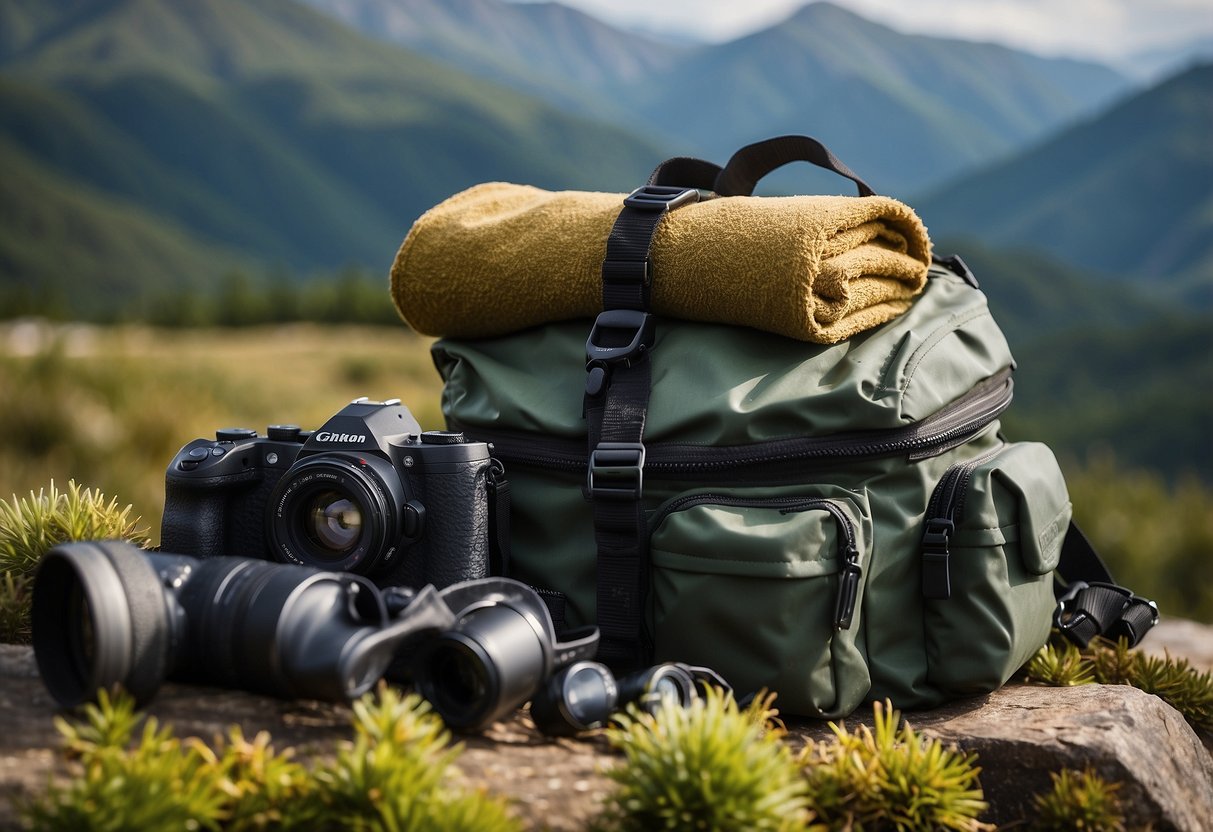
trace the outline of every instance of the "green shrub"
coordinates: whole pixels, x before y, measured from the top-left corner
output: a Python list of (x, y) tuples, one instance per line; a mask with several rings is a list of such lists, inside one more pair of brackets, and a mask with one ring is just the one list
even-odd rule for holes
[(978, 781), (977, 757), (943, 747), (940, 741), (919, 736), (908, 723), (899, 725), (901, 715), (888, 704), (874, 703), (874, 729), (861, 725), (855, 733), (831, 722), (834, 739), (808, 745), (799, 756), (810, 794), (809, 807), (819, 821), (832, 830), (894, 829), (903, 832), (915, 830), (953, 830), (971, 832), (993, 828), (977, 819), (988, 808)]
[(237, 726), (213, 749), (197, 738), (179, 739), (154, 719), (139, 716), (129, 695), (100, 693), (98, 703), (85, 706), (82, 721), (55, 720), (69, 754), (80, 772), (65, 785), (51, 784), (45, 793), (19, 807), (27, 825), (40, 830), (228, 830), (457, 830), (496, 832), (521, 828), (501, 798), (450, 785), (450, 765), (459, 754), (437, 716), (416, 696), (403, 697), (382, 685), (376, 698), (370, 693), (355, 704), (355, 741), (343, 745), (331, 762), (319, 764), (313, 774), (292, 759), (293, 751), (275, 752), (265, 731), (248, 741)]
[(355, 739), (338, 750), (335, 761), (316, 770), (315, 776), (320, 813), (334, 830), (446, 830), (471, 832), (521, 829), (520, 824), (510, 815), (505, 801), (482, 792), (454, 789), (447, 784), (450, 766), (462, 749), (448, 745), (451, 737), (428, 703), (414, 693), (402, 698), (394, 689), (381, 685), (377, 702), (366, 696), (355, 705)]
[(1036, 817), (1029, 825), (1030, 829), (1042, 832), (1071, 832), (1076, 829), (1091, 832), (1123, 832), (1125, 826), (1117, 795), (1119, 784), (1109, 784), (1088, 768), (1082, 773), (1069, 770), (1051, 774), (1053, 784), (1051, 790), (1034, 798)]
[(139, 518), (132, 518), (132, 506), (119, 507), (117, 501), (70, 481), (66, 492), (59, 491), (52, 482), (48, 488), (21, 500), (14, 495), (11, 502), (0, 500), (0, 642), (28, 642), (30, 637), (28, 612), (33, 575), (43, 555), (53, 546), (70, 541), (101, 539), (124, 539), (143, 546), (147, 543), (146, 531), (139, 528)]
[(617, 788), (608, 796), (598, 827), (604, 830), (780, 830), (803, 829), (810, 816), (806, 813), (806, 785), (779, 728), (771, 722), (770, 697), (759, 697), (748, 709), (740, 710), (731, 696), (714, 689), (685, 708), (667, 699), (653, 715), (631, 708), (606, 732), (611, 745), (623, 752), (626, 762), (607, 771)]

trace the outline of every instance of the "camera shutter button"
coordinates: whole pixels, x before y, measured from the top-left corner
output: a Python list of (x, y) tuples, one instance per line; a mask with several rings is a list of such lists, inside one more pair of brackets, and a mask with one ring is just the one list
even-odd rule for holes
[(223, 428), (216, 431), (216, 440), (222, 442), (237, 442), (257, 438), (257, 431), (246, 428)]

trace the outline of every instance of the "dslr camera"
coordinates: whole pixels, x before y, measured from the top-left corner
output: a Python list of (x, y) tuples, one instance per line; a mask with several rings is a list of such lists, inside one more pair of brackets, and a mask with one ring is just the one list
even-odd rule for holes
[(396, 399), (376, 403), (363, 398), (351, 402), (316, 431), (306, 431), (295, 425), (270, 425), (264, 437), (247, 427), (218, 429), (214, 439), (197, 438), (182, 448), (167, 467), (161, 542), (164, 551), (200, 558), (231, 554), (366, 576), (379, 586), (440, 587), (485, 577), (489, 570), (489, 488), (497, 466), (486, 443), (467, 441), (461, 432), (423, 431), (411, 412)]

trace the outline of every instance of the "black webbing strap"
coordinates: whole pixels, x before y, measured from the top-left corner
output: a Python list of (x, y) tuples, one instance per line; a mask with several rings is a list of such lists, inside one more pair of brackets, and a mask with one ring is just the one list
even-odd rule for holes
[(860, 196), (874, 196), (875, 191), (819, 141), (811, 137), (803, 135), (787, 135), (766, 140), (743, 147), (732, 156), (715, 180), (713, 190), (721, 196), (751, 196), (758, 181), (766, 175), (786, 164), (799, 161), (807, 162), (845, 177), (856, 184)]
[(693, 157), (674, 157), (659, 163), (650, 175), (647, 185), (671, 185), (681, 187), (694, 187), (700, 190), (711, 191), (715, 187), (715, 183), (722, 170), (721, 166), (705, 160)]
[(1157, 623), (1159, 616), (1156, 604), (1115, 583), (1107, 567), (1077, 525), (1071, 523), (1063, 544), (1058, 572), (1069, 584), (1058, 584), (1059, 604), (1055, 616), (1055, 626), (1069, 639), (1083, 648), (1094, 638), (1100, 636), (1111, 639), (1126, 638), (1130, 647), (1137, 645), (1149, 630)]
[(617, 669), (637, 667), (646, 662), (651, 651), (642, 626), (647, 585), (647, 521), (642, 502), (645, 453), (643, 435), (651, 387), (650, 353), (656, 331), (649, 311), (651, 282), (650, 246), (657, 226), (668, 211), (698, 199), (697, 189), (648, 185), (628, 196), (609, 236), (602, 270), (604, 311), (598, 316), (586, 343), (587, 381), (584, 403), (589, 451), (585, 494), (591, 502), (597, 550), (597, 623), (601, 636), (597, 658)]

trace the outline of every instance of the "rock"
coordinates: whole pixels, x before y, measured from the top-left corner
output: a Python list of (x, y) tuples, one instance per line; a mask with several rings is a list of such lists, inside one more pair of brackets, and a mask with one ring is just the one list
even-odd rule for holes
[[(1213, 763), (1201, 741), (1178, 713), (1155, 697), (1129, 687), (1089, 685), (1068, 689), (1012, 685), (993, 694), (903, 716), (919, 731), (979, 755), (982, 787), (992, 808), (985, 819), (1005, 825), (1031, 816), (1031, 796), (1050, 787), (1049, 772), (1092, 767), (1105, 779), (1123, 784), (1119, 793), (1132, 828), (1153, 824), (1154, 830), (1205, 830), (1213, 816)], [(465, 748), (457, 763), (460, 778), (513, 799), (518, 813), (531, 828), (585, 829), (611, 785), (601, 770), (614, 759), (601, 736), (582, 740), (549, 740), (540, 735), (524, 716), (495, 725), (482, 735), (461, 738)], [(237, 722), (249, 736), (262, 729), (270, 732), (278, 749), (293, 745), (304, 758), (330, 753), (336, 743), (351, 736), (348, 707), (314, 702), (286, 702), (233, 691), (167, 684), (148, 710), (164, 723), (173, 725), (177, 736), (215, 737)], [(0, 829), (17, 828), (10, 796), (34, 794), (44, 789), (49, 777), (66, 773), (52, 719), (54, 703), (39, 681), (30, 648), (0, 644)], [(822, 723), (790, 722), (789, 741), (796, 744), (830, 735)], [(1182, 628), (1193, 644), (1213, 645), (1209, 627)], [(1172, 655), (1189, 654), (1168, 645)], [(858, 722), (866, 708), (847, 722)]]
[(1014, 685), (979, 700), (960, 702), (926, 713), (910, 714), (905, 718), (923, 732), (978, 755), (982, 770), (981, 783), (991, 810), (986, 819), (1001, 824), (1032, 816), (1031, 797), (1050, 787), (1049, 773), (1064, 768), (1083, 770), (1089, 765), (1108, 782), (1122, 783), (1119, 796), (1130, 829), (1153, 824), (1154, 830), (1207, 830), (1213, 815), (1213, 762), (1203, 744), (1179, 713), (1156, 697), (1131, 687), (1093, 685), (1059, 688)]

